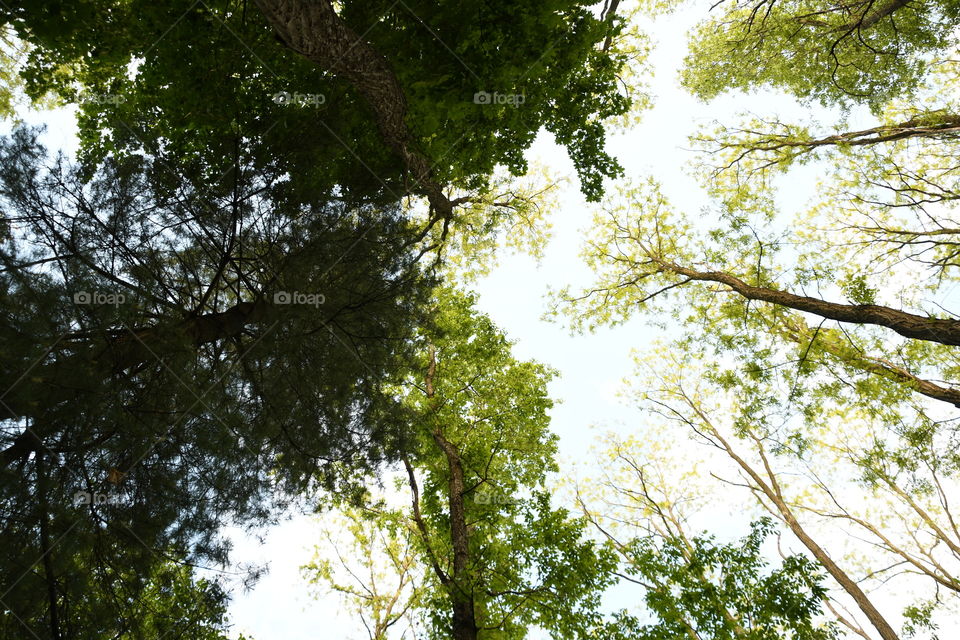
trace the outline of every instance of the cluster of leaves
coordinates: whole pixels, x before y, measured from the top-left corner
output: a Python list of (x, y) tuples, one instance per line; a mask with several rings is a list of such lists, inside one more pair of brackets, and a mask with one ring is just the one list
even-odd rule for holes
[[(254, 146), (257, 165), (279, 165), (296, 178), (297, 186), (318, 184), (349, 197), (387, 201), (409, 193), (403, 165), (379, 136), (371, 118), (370, 106), (346, 83), (279, 44), (262, 15), (247, 3), (231, 0), (203, 3), (98, 2), (41, 3), (3, 13), (4, 23), (13, 25), (22, 39), (35, 45), (24, 73), (32, 96), (52, 91), (70, 101), (81, 101), (80, 128), (86, 157), (94, 161), (129, 150), (161, 148), (180, 157), (200, 157), (215, 175), (218, 159), (231, 152), (230, 134), (240, 132)], [(579, 1), (557, 0), (539, 3), (342, 2), (338, 12), (346, 24), (384, 55), (405, 92), (408, 124), (440, 182), (472, 190), (482, 189), (498, 164), (518, 175), (527, 169), (523, 153), (543, 127), (552, 132), (569, 151), (589, 199), (600, 197), (603, 178), (616, 176), (621, 168), (604, 150), (603, 120), (621, 115), (630, 108), (630, 98), (618, 90), (618, 75), (628, 56), (598, 46), (622, 27), (619, 20), (600, 21)], [(474, 100), (478, 92), (521, 97), (522, 102)], [(274, 99), (283, 93), (315, 96), (305, 104)]]
[(885, 2), (864, 1), (801, 0), (785, 2), (736, 0), (719, 4), (721, 14), (704, 21), (692, 35), (683, 77), (684, 86), (700, 97), (709, 100), (731, 89), (746, 91), (768, 86), (782, 89), (799, 98), (829, 104), (867, 103), (876, 108), (891, 98), (907, 95), (920, 84), (932, 58), (942, 57), (954, 43), (951, 34), (960, 17), (956, 3), (948, 1), (918, 4), (896, 0)]
[(646, 586), (645, 601), (647, 608), (658, 620), (647, 625), (622, 611), (615, 623), (621, 628), (611, 637), (662, 640), (691, 636), (707, 639), (738, 638), (753, 640), (775, 640), (786, 637), (808, 640), (827, 640), (837, 637), (835, 626), (814, 623), (821, 612), (821, 602), (826, 593), (819, 567), (807, 557), (800, 555), (787, 556), (778, 569), (764, 571), (767, 564), (761, 549), (763, 542), (776, 530), (769, 518), (752, 523), (749, 534), (737, 543), (719, 544), (711, 536), (698, 536), (691, 539), (670, 538), (658, 543), (649, 538), (634, 539), (622, 552), (627, 559), (626, 576)]
[[(423, 360), (407, 382), (405, 401), (412, 412), (419, 444), (413, 449), (398, 488), (413, 495), (413, 510), (390, 507), (390, 501), (375, 501), (364, 527), (355, 531), (354, 539), (361, 547), (367, 526), (390, 541), (385, 549), (415, 547), (418, 556), (420, 582), (393, 611), (413, 608), (430, 638), (469, 638), (481, 631), (503, 638), (526, 638), (533, 628), (543, 629), (557, 637), (585, 637), (601, 622), (598, 608), (602, 592), (614, 579), (615, 558), (610, 550), (586, 539), (586, 522), (553, 505), (544, 485), (548, 471), (555, 470), (556, 437), (549, 432), (547, 411), (551, 405), (545, 386), (552, 374), (540, 364), (515, 360), (503, 335), (487, 317), (474, 310), (474, 298), (451, 291), (440, 291), (436, 300), (435, 327), (423, 333)], [(328, 560), (315, 578), (350, 596), (376, 619), (374, 603), (337, 583)], [(362, 569), (350, 575), (365, 576), (376, 560), (366, 553), (360, 557)], [(391, 554), (381, 564), (397, 570)], [(367, 582), (361, 592), (371, 592)]]

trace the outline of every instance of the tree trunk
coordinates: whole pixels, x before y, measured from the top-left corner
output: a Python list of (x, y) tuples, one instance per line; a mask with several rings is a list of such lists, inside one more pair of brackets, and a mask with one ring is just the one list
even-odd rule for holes
[(450, 517), (451, 539), (454, 554), (452, 580), (450, 591), (453, 607), (452, 636), (455, 640), (476, 640), (478, 631), (475, 616), (475, 610), (472, 590), (468, 568), (469, 558), (469, 533), (467, 528), (464, 498), (464, 473), (460, 456), (453, 444), (446, 440), (439, 431), (435, 431), (432, 436), (447, 458), (449, 469), (448, 496)]
[(403, 89), (385, 57), (342, 21), (329, 0), (256, 0), (257, 5), (284, 43), (296, 52), (322, 68), (345, 77), (367, 102), (373, 111), (380, 134), (389, 147), (400, 156), (436, 212), (447, 221), (452, 216), (453, 204), (446, 196), (441, 185), (435, 182), (431, 174), (430, 161), (416, 150), (416, 145), (406, 123), (407, 103)]
[[(899, 640), (896, 632), (855, 581), (838, 566), (827, 553), (805, 530), (796, 519), (792, 511), (780, 494), (779, 485), (766, 483), (758, 472), (736, 453), (729, 444), (716, 430), (710, 427), (712, 434), (721, 444), (727, 453), (753, 481), (759, 489), (775, 507), (790, 529), (809, 551), (855, 602), (884, 640)], [(767, 467), (766, 472), (772, 483), (776, 482), (771, 469)]]
[(44, 461), (46, 451), (38, 451), (36, 457), (37, 484), (40, 504), (40, 524), (39, 528), (42, 557), (43, 574), (47, 589), (48, 611), (51, 636), (51, 640), (62, 640), (57, 588), (57, 578), (53, 566), (52, 555), (52, 546), (50, 538), (49, 525), (50, 514), (49, 507), (48, 483)]
[(809, 313), (828, 319), (855, 324), (870, 324), (890, 328), (904, 337), (960, 347), (960, 321), (922, 316), (879, 305), (850, 305), (828, 302), (820, 299), (798, 295), (775, 289), (750, 285), (733, 275), (723, 272), (702, 272), (671, 263), (661, 258), (651, 255), (653, 259), (665, 270), (695, 281), (716, 282), (727, 286), (740, 295), (750, 300), (758, 300)]

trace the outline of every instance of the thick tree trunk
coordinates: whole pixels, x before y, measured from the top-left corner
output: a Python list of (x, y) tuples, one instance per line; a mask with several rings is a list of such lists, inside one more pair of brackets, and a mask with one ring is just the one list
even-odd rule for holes
[(373, 111), (380, 134), (391, 149), (398, 154), (440, 217), (448, 220), (452, 216), (453, 204), (445, 195), (442, 187), (432, 179), (430, 162), (416, 150), (416, 145), (405, 121), (407, 104), (403, 89), (385, 57), (342, 21), (329, 0), (255, 0), (258, 6), (278, 35), (290, 48), (321, 67), (344, 77), (365, 99)]
[(462, 461), (454, 445), (445, 439), (439, 431), (434, 431), (433, 436), (434, 440), (446, 456), (450, 473), (448, 487), (451, 539), (453, 550), (453, 569), (450, 590), (453, 607), (453, 618), (452, 631), (454, 640), (476, 640), (478, 630), (475, 617), (475, 610), (471, 584), (469, 578), (469, 533), (467, 527), (464, 499), (465, 488)]
[(37, 484), (41, 509), (40, 516), (40, 545), (42, 552), (42, 559), (43, 573), (47, 589), (48, 612), (51, 636), (51, 640), (61, 640), (61, 625), (58, 599), (57, 578), (53, 567), (52, 550), (49, 528), (50, 515), (49, 510), (48, 482), (44, 460), (47, 452), (39, 451), (36, 460)]

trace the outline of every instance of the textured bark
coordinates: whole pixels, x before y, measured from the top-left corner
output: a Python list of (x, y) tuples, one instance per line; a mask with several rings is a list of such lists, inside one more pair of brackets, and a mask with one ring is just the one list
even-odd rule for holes
[[(414, 516), (434, 565), (438, 577), (447, 589), (451, 601), (452, 611), (451, 637), (455, 640), (477, 640), (478, 630), (475, 614), (475, 606), (469, 574), (469, 530), (467, 526), (465, 504), (465, 476), (461, 457), (455, 445), (445, 438), (438, 426), (431, 431), (433, 440), (446, 458), (449, 473), (448, 486), (448, 501), (450, 524), (450, 538), (453, 551), (453, 566), (450, 576), (441, 570), (434, 556), (425, 525), (420, 514), (417, 485), (411, 465), (404, 459), (414, 497)], [(436, 351), (432, 344), (429, 350), (430, 361), (425, 376), (425, 394), (435, 411), (438, 405), (435, 397)]]
[(49, 529), (50, 515), (49, 511), (48, 480), (44, 463), (45, 453), (41, 451), (36, 458), (37, 483), (40, 505), (40, 524), (39, 528), (42, 557), (43, 574), (47, 589), (48, 613), (51, 635), (51, 640), (60, 640), (62, 636), (58, 599), (57, 578), (53, 567), (52, 556), (53, 547)]
[[(885, 18), (890, 16), (897, 11), (909, 5), (911, 0), (892, 0), (871, 11), (876, 3), (875, 0), (863, 0), (859, 4), (848, 9), (855, 17), (851, 21), (837, 26), (827, 21), (817, 18), (815, 14), (804, 15), (795, 19), (801, 24), (825, 28), (834, 33), (842, 33), (844, 38), (856, 31), (861, 31), (869, 29)], [(835, 6), (831, 11), (845, 9), (841, 6)]]
[(904, 8), (909, 4), (910, 0), (891, 0), (874, 11), (866, 13), (859, 21), (850, 27), (861, 30), (868, 29), (884, 18), (888, 17), (898, 10)]
[(798, 295), (775, 289), (750, 285), (733, 275), (723, 272), (702, 272), (654, 258), (662, 268), (695, 281), (714, 282), (726, 285), (744, 298), (766, 302), (809, 313), (828, 319), (849, 323), (877, 325), (891, 329), (905, 337), (954, 346), (960, 345), (960, 321), (918, 315), (879, 305), (850, 305), (828, 302), (820, 299)]
[(476, 640), (478, 631), (475, 616), (473, 596), (468, 584), (469, 536), (466, 520), (464, 497), (465, 486), (462, 462), (455, 446), (444, 438), (438, 430), (433, 435), (434, 440), (446, 456), (449, 470), (448, 493), (450, 516), (451, 540), (453, 551), (453, 565), (451, 593), (453, 612), (452, 637), (456, 640)]
[(283, 42), (290, 48), (319, 66), (345, 78), (365, 99), (373, 111), (380, 134), (391, 149), (399, 155), (439, 217), (448, 221), (452, 216), (453, 204), (444, 193), (442, 187), (433, 179), (430, 163), (418, 150), (406, 123), (407, 101), (400, 83), (385, 57), (342, 21), (329, 0), (256, 0), (257, 5)]

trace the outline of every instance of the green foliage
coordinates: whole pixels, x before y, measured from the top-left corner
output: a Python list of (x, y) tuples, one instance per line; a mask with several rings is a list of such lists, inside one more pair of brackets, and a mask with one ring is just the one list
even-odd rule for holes
[(926, 631), (931, 632), (930, 636), (932, 640), (938, 640), (939, 636), (934, 632), (938, 629), (938, 625), (931, 620), (931, 616), (938, 603), (934, 601), (928, 601), (908, 606), (905, 610), (904, 615), (905, 621), (903, 633), (907, 638), (916, 637), (919, 632)]
[[(281, 46), (256, 8), (235, 1), (158, 3), (99, 0), (78, 3), (40, 2), (3, 13), (2, 19), (36, 47), (23, 74), (32, 96), (51, 89), (69, 101), (82, 100), (81, 135), (87, 159), (98, 161), (110, 154), (161, 148), (182, 158), (199, 158), (215, 176), (220, 159), (232, 155), (231, 137), (239, 131), (251, 147), (258, 167), (279, 166), (296, 178), (295, 189), (306, 183), (353, 198), (392, 202), (408, 192), (404, 167), (379, 137), (368, 106), (348, 84)], [(517, 174), (527, 171), (523, 153), (543, 127), (567, 147), (589, 199), (599, 198), (604, 178), (619, 175), (620, 167), (604, 150), (603, 120), (625, 114), (631, 101), (618, 90), (617, 78), (630, 53), (602, 52), (597, 45), (620, 30), (621, 24), (599, 21), (579, 0), (554, 0), (532, 4), (469, 2), (340, 2), (341, 18), (387, 58), (407, 97), (407, 121), (439, 181), (471, 190), (482, 189), (498, 164)], [(318, 97), (304, 105), (275, 103), (274, 96), (284, 92)], [(479, 91), (511, 98), (483, 104), (473, 98)]]
[[(176, 637), (191, 640), (227, 640), (227, 594), (219, 583), (198, 577), (190, 567), (174, 561), (163, 560), (155, 563), (149, 574), (137, 575), (130, 568), (98, 566), (97, 558), (92, 557), (75, 557), (80, 562), (61, 584), (65, 593), (61, 601), (62, 636), (81, 640), (108, 637), (126, 640), (148, 640), (165, 637)], [(31, 603), (21, 602), (17, 596), (8, 594), (5, 599), (8, 608), (0, 614), (0, 632), (6, 638), (38, 638), (50, 637), (47, 600), (41, 599)], [(57, 570), (67, 569), (62, 562), (56, 562)], [(26, 579), (40, 581), (39, 576)]]
[[(957, 489), (957, 350), (937, 331), (919, 339), (901, 325), (860, 313), (899, 315), (921, 327), (956, 322), (951, 309), (957, 273), (957, 84), (953, 55), (957, 14), (955, 4), (867, 3), (734, 3), (719, 5), (720, 14), (695, 30), (683, 79), (690, 91), (707, 101), (727, 91), (784, 90), (806, 103), (850, 107), (860, 102), (872, 108), (872, 120), (852, 130), (845, 110), (831, 124), (786, 122), (777, 117), (749, 115), (697, 132), (698, 176), (711, 200), (704, 211), (676, 211), (655, 181), (608, 195), (584, 250), (595, 279), (581, 291), (561, 290), (556, 305), (576, 328), (594, 329), (644, 315), (668, 334), (659, 349), (644, 354), (638, 403), (667, 424), (678, 424), (725, 455), (748, 489), (741, 497), (744, 508), (756, 502), (811, 534), (837, 564), (833, 574), (903, 592), (916, 587), (899, 573), (899, 561), (922, 572), (916, 596), (923, 600), (902, 614), (905, 634), (931, 633), (960, 590), (950, 497)], [(809, 204), (793, 197), (812, 173)], [(845, 523), (844, 536), (827, 537), (824, 523)], [(896, 612), (881, 611), (891, 625), (900, 624)], [(761, 479), (778, 487), (769, 494), (760, 490)], [(869, 593), (861, 610), (875, 612)], [(673, 452), (658, 451), (654, 459), (672, 458)], [(625, 623), (635, 636), (643, 627)], [(729, 483), (717, 495), (730, 495)]]
[(753, 523), (749, 534), (738, 543), (718, 544), (711, 536), (699, 536), (692, 539), (669, 538), (659, 543), (647, 538), (633, 540), (622, 552), (626, 559), (626, 575), (647, 586), (644, 602), (658, 622), (643, 625), (635, 620), (631, 625), (636, 631), (630, 636), (647, 640), (665, 640), (688, 636), (692, 633), (705, 640), (745, 639), (754, 640), (777, 640), (788, 637), (804, 640), (825, 640), (838, 637), (834, 625), (818, 623), (826, 590), (821, 584), (822, 576), (817, 565), (806, 557), (797, 555), (786, 557), (779, 568), (769, 570), (761, 547), (764, 540), (774, 532), (772, 521), (765, 519)]
[(329, 591), (340, 595), (352, 612), (363, 624), (371, 640), (387, 640), (391, 633), (405, 626), (403, 638), (408, 630), (413, 637), (417, 637), (416, 610), (424, 605), (423, 573), (426, 568), (419, 561), (413, 528), (399, 513), (382, 510), (363, 510), (344, 506), (337, 514), (325, 513), (322, 520), (324, 524), (321, 546), (316, 547), (314, 559), (302, 568), (303, 575), (324, 594)]
[[(556, 437), (548, 431), (550, 402), (545, 386), (552, 374), (540, 364), (518, 361), (510, 354), (509, 343), (489, 319), (473, 310), (473, 298), (450, 291), (438, 293), (435, 332), (424, 337), (436, 350), (435, 399), (414, 393), (408, 399), (425, 429), (415, 465), (425, 473), (422, 500), (429, 531), (426, 543), (437, 549), (447, 549), (449, 535), (448, 484), (451, 471), (444, 456), (428, 439), (429, 429), (442, 428), (445, 437), (456, 445), (466, 471), (465, 515), (471, 527), (469, 577), (460, 587), (467, 590), (474, 600), (478, 627), (494, 627), (497, 638), (525, 638), (532, 628), (539, 627), (559, 637), (579, 638), (596, 622), (600, 592), (612, 580), (613, 559), (607, 551), (584, 539), (585, 523), (571, 518), (565, 510), (552, 507), (544, 483), (547, 471), (557, 470), (554, 460)], [(446, 637), (449, 620), (445, 603), (449, 592), (431, 576), (430, 610), (434, 638)], [(428, 369), (425, 360), (418, 371)]]
[[(440, 461), (425, 452), (431, 441), (408, 427), (424, 408), (398, 391), (423, 340), (413, 329), (431, 321), (424, 309), (433, 283), (417, 263), (425, 241), (401, 199), (416, 192), (407, 165), (380, 136), (370, 104), (352, 84), (283, 47), (259, 12), (249, 3), (41, 2), (0, 10), (0, 23), (24, 42), (28, 58), (0, 81), (79, 105), (81, 165), (46, 161), (32, 134), (21, 131), (3, 145), (0, 185), (4, 215), (0, 348), (4, 356), (3, 501), (19, 518), (5, 520), (2, 589), (11, 614), (38, 623), (61, 608), (60, 627), (107, 631), (131, 597), (155, 597), (143, 578), (156, 570), (159, 549), (191, 561), (227, 562), (227, 546), (216, 533), (225, 522), (264, 524), (289, 498), (327, 488), (346, 503), (360, 502), (363, 477), (412, 450), (418, 465)], [(453, 223), (465, 226), (456, 259), (488, 258), (497, 243), (518, 244), (517, 225), (529, 228), (533, 247), (542, 245), (539, 194), (506, 189), (494, 171), (526, 172), (524, 152), (544, 127), (568, 148), (586, 196), (594, 200), (621, 168), (604, 150), (604, 120), (626, 115), (632, 99), (620, 91), (621, 74), (645, 52), (621, 41), (622, 20), (599, 20), (582, 1), (559, 0), (543, 3), (336, 3), (341, 18), (386, 58), (405, 94), (405, 124), (439, 184), (470, 192), (471, 203)], [(583, 527), (549, 506), (539, 489), (556, 444), (546, 429), (545, 368), (510, 360), (502, 337), (483, 319), (476, 343), (442, 347), (441, 363), (478, 360), (468, 391), (486, 396), (441, 409), (473, 473), (489, 458), (485, 482), (503, 491), (530, 489), (529, 505), (477, 505), (479, 562), (491, 562), (499, 573), (476, 584), (536, 584), (543, 597), (477, 593), (485, 621), (501, 614), (514, 636), (536, 620), (566, 630), (581, 623), (605, 574), (580, 583), (558, 570), (563, 562), (601, 567), (599, 551), (578, 539)], [(424, 489), (424, 508), (435, 534), (443, 521), (438, 467)], [(23, 554), (48, 562), (36, 580), (17, 581)], [(160, 618), (143, 613), (145, 634), (179, 633)], [(78, 589), (100, 598), (87, 614), (70, 606)], [(572, 613), (558, 621), (546, 612), (569, 591)], [(512, 562), (508, 549), (522, 544), (532, 545), (528, 567)], [(169, 586), (180, 605), (206, 610), (188, 591)], [(468, 303), (452, 302), (451, 333)], [(47, 544), (68, 535), (70, 542), (44, 554)], [(311, 304), (285, 304), (290, 295), (309, 296)], [(530, 539), (526, 531), (536, 522), (549, 527)], [(95, 497), (75, 507), (70, 500), (78, 493)], [(128, 594), (125, 601), (105, 596), (114, 588)], [(90, 294), (113, 302), (87, 305)], [(101, 582), (84, 582), (85, 568)]]
[(854, 275), (848, 280), (841, 285), (842, 291), (851, 302), (864, 305), (872, 304), (876, 304), (877, 289), (869, 287), (865, 275), (860, 273)]
[[(445, 278), (482, 275), (504, 246), (540, 252), (546, 235), (549, 186), (513, 179), (528, 172), (525, 153), (542, 130), (566, 148), (590, 202), (623, 170), (605, 150), (606, 126), (647, 103), (635, 90), (647, 46), (626, 17), (600, 16), (582, 0), (335, 3), (340, 18), (385, 58), (406, 99), (392, 105), (439, 185), (459, 204), (451, 219), (424, 231), (425, 214), (404, 198), (422, 193), (409, 165), (383, 137), (363, 88), (283, 46), (253, 2), (38, 1), (0, 11), (1, 42), (0, 116), (15, 116), (19, 91), (80, 104), (81, 165), (50, 160), (25, 129), (0, 143), (0, 357), (3, 394), (0, 583), (3, 637), (43, 634), (61, 618), (53, 636), (223, 639), (225, 592), (186, 568), (198, 560), (223, 565), (229, 548), (216, 532), (227, 522), (265, 524), (291, 499), (320, 491), (343, 512), (351, 557), (338, 566), (322, 551), (307, 573), (346, 598), (380, 640), (409, 617), (432, 638), (447, 638), (465, 615), (489, 639), (524, 639), (538, 629), (558, 638), (832, 639), (840, 633), (822, 607), (828, 595), (819, 565), (797, 554), (770, 568), (764, 543), (775, 528), (761, 519), (739, 543), (661, 531), (604, 546), (588, 539), (588, 522), (555, 505), (546, 484), (556, 465), (557, 438), (549, 430), (549, 367), (515, 359), (509, 342), (470, 296), (442, 286), (419, 265), (425, 251), (446, 250)], [(704, 212), (677, 212), (653, 179), (609, 195), (584, 253), (597, 282), (580, 294), (562, 289), (557, 306), (581, 329), (625, 322), (641, 307), (669, 313), (671, 343), (654, 357), (655, 386), (642, 394), (646, 405), (727, 453), (741, 446), (772, 483), (802, 518), (843, 521), (892, 558), (950, 591), (960, 592), (949, 495), (960, 471), (955, 424), (935, 402), (960, 406), (950, 382), (960, 371), (956, 349), (936, 340), (896, 337), (882, 321), (834, 323), (743, 291), (783, 293), (914, 313), (910, 323), (941, 320), (928, 300), (956, 278), (959, 102), (953, 56), (960, 5), (954, 2), (733, 2), (693, 32), (682, 83), (701, 99), (771, 88), (826, 106), (868, 105), (878, 121), (859, 132), (757, 117), (698, 134), (704, 184), (714, 201)], [(783, 215), (776, 182), (801, 165), (829, 161), (819, 199), (793, 220)], [(604, 620), (600, 598), (619, 572), (644, 587), (645, 620), (626, 610)], [(903, 613), (905, 635), (936, 632), (940, 591)], [(833, 556), (876, 583), (890, 570), (846, 541)], [(414, 509), (366, 487), (373, 472), (398, 471), (398, 488), (413, 495)], [(792, 526), (795, 521), (748, 477), (749, 493)], [(735, 445), (729, 448), (709, 417), (719, 414)], [(90, 291), (120, 303), (87, 304)], [(677, 3), (652, 1), (644, 9), (658, 11)], [(287, 305), (291, 294), (314, 302)]]
[[(586, 523), (553, 506), (544, 484), (547, 472), (555, 470), (556, 436), (549, 432), (547, 382), (553, 374), (539, 363), (517, 361), (510, 353), (510, 344), (492, 322), (474, 309), (474, 297), (441, 288), (436, 294), (429, 326), (423, 329), (421, 362), (414, 368), (401, 391), (418, 441), (409, 458), (418, 480), (422, 529), (412, 514), (374, 500), (366, 526), (354, 531), (354, 542), (363, 548), (368, 535), (399, 541), (415, 541), (424, 582), (410, 601), (428, 630), (428, 638), (450, 638), (454, 603), (461, 599), (468, 601), (484, 638), (524, 639), (537, 627), (561, 638), (584, 638), (600, 622), (599, 605), (602, 590), (612, 582), (616, 561), (609, 549), (585, 539)], [(462, 500), (468, 539), (466, 566), (456, 568), (453, 512), (450, 503)], [(464, 493), (451, 495), (452, 462), (435, 440), (436, 432), (453, 445), (464, 473)], [(366, 599), (357, 602), (374, 618), (374, 603)], [(423, 378), (434, 360), (429, 393)], [(330, 582), (330, 570), (319, 576)], [(410, 481), (404, 474), (400, 487)]]
[[(253, 171), (241, 158), (223, 183), (198, 190), (195, 174), (169, 157), (109, 161), (88, 183), (63, 159), (49, 162), (30, 131), (20, 130), (0, 144), (0, 195), (11, 233), (0, 254), (4, 266), (0, 313), (4, 405), (0, 496), (10, 517), (4, 519), (0, 588), (12, 615), (36, 620), (50, 584), (62, 604), (64, 629), (77, 624), (92, 632), (120, 617), (125, 599), (108, 597), (112, 589), (137, 595), (164, 551), (186, 560), (225, 564), (228, 548), (217, 532), (225, 522), (268, 523), (276, 507), (321, 487), (355, 493), (360, 479), (403, 449), (402, 406), (384, 389), (411, 357), (409, 318), (421, 307), (431, 286), (408, 251), (411, 232), (396, 210), (333, 206), (325, 199), (293, 202), (277, 176)], [(19, 581), (54, 540), (48, 572)], [(69, 606), (81, 593), (97, 602), (86, 620)]]
[(767, 87), (782, 89), (803, 100), (814, 100), (824, 104), (866, 103), (875, 109), (892, 97), (908, 94), (918, 87), (928, 70), (931, 59), (948, 57), (955, 42), (952, 34), (960, 17), (956, 3), (949, 1), (918, 4), (897, 1), (840, 3), (829, 0), (794, 0), (787, 2), (746, 2), (735, 0), (720, 5), (720, 15), (703, 22), (692, 35), (683, 76), (684, 85), (706, 101), (728, 90), (747, 91)]
[(35, 96), (33, 101), (29, 100), (25, 94), (24, 81), (20, 74), (30, 46), (19, 40), (8, 25), (0, 34), (0, 119), (17, 120), (19, 109), (27, 105), (45, 108), (49, 108), (55, 105), (55, 101), (48, 96)]

